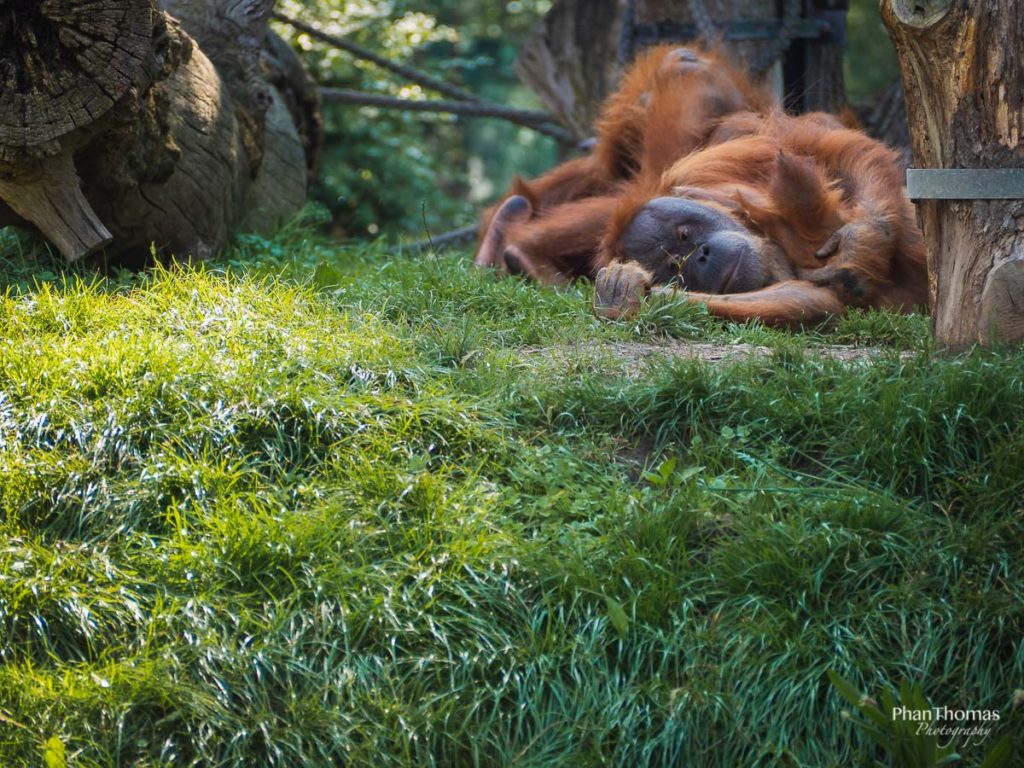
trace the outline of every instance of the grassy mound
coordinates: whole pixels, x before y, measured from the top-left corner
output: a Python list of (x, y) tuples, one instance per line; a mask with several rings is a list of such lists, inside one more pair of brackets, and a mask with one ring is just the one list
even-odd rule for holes
[[(632, 324), (600, 324), (587, 311), (588, 287), (556, 291), (490, 278), (458, 258), (398, 257), (251, 240), (215, 269), (105, 280), (46, 271), (30, 258), (7, 256), (0, 322), (0, 764), (35, 765), (63, 750), (69, 765), (556, 765), (845, 766), (870, 753), (825, 676), (831, 668), (868, 690), (916, 679), (936, 706), (1002, 709), (1000, 732), (1024, 732), (1007, 702), (1024, 683), (1024, 356), (996, 351), (949, 357), (931, 354), (925, 320), (878, 313), (850, 315), (834, 327), (797, 334), (722, 324), (691, 307), (653, 306)], [(654, 356), (641, 366), (577, 341), (624, 341), (664, 336), (767, 345), (771, 354), (715, 364)], [(815, 347), (836, 342), (875, 344), (883, 349), (871, 362), (844, 362), (815, 354)], [(556, 345), (558, 356), (529, 354), (529, 349)], [(976, 765), (984, 748), (964, 753)]]

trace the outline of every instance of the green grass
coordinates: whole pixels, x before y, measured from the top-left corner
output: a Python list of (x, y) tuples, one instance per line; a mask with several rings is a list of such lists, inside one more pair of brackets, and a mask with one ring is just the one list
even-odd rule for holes
[[(250, 238), (205, 270), (98, 277), (86, 267), (66, 270), (39, 248), (0, 232), (0, 464), (0, 765), (42, 765), (45, 745), (64, 744), (68, 765), (664, 766), (849, 766), (879, 754), (846, 717), (826, 674), (831, 668), (868, 692), (913, 679), (935, 705), (1002, 710), (998, 733), (1024, 734), (1010, 699), (1024, 684), (1024, 356), (1007, 351), (936, 355), (923, 318), (868, 312), (798, 334), (718, 323), (695, 307), (653, 306), (632, 323), (599, 323), (588, 310), (589, 286), (543, 290), (471, 269), (465, 257), (389, 256), (374, 248), (336, 250), (304, 238), (300, 229), (271, 242)], [(599, 344), (671, 338), (768, 346), (768, 356), (715, 364), (665, 358), (638, 365)], [(872, 362), (839, 363), (813, 351), (833, 342), (882, 347)], [(964, 751), (967, 766), (980, 764), (984, 746)]]

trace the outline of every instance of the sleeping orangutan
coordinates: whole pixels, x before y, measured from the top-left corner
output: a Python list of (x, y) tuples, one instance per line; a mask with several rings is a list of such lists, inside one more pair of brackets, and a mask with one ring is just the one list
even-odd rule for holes
[(595, 308), (604, 317), (618, 317), (634, 312), (647, 293), (670, 293), (706, 304), (714, 315), (735, 320), (760, 319), (774, 326), (816, 322), (849, 306), (910, 309), (928, 300), (924, 244), (902, 184), (902, 167), (895, 153), (831, 115), (818, 112), (792, 118), (716, 51), (662, 46), (644, 52), (626, 74), (619, 90), (607, 100), (597, 125), (597, 144), (592, 155), (567, 162), (533, 181), (517, 180), (504, 200), (484, 214), (476, 263), (552, 284), (583, 276), (596, 279)]

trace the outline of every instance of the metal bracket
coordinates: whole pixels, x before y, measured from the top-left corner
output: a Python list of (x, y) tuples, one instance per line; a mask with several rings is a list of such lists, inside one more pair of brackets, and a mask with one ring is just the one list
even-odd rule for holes
[(812, 9), (822, 11), (841, 11), (845, 12), (849, 10), (849, 0), (811, 0), (810, 5)]
[(808, 11), (808, 17), (818, 22), (821, 31), (820, 38), (816, 41), (822, 44), (845, 46), (847, 35), (847, 10), (815, 10)]
[(908, 195), (912, 200), (977, 200), (1000, 199), (1024, 199), (1024, 168), (1000, 169), (908, 169), (906, 178)]
[[(635, 38), (640, 47), (644, 47), (668, 41), (685, 42), (697, 39), (700, 33), (696, 24), (647, 23), (635, 25)], [(776, 39), (781, 31), (782, 21), (778, 19), (731, 21), (715, 25), (723, 32), (723, 38), (728, 41)], [(827, 19), (821, 17), (802, 19), (794, 37), (801, 39), (810, 39), (819, 40), (828, 36), (831, 31), (831, 25)]]

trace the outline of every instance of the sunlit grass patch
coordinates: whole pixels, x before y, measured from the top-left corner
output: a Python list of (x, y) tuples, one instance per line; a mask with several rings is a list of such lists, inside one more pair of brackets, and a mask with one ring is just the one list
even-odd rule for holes
[[(542, 289), (472, 268), (463, 256), (389, 257), (378, 248), (336, 251), (295, 235), (271, 253), (255, 238), (204, 270), (163, 270), (107, 281), (83, 268), (11, 287), (0, 311), (0, 764), (36, 765), (56, 738), (74, 765), (851, 765), (868, 752), (825, 676), (833, 668), (865, 689), (917, 679), (936, 705), (1003, 708), (1024, 681), (1021, 557), (1024, 553), (1024, 361), (1007, 351), (935, 356), (922, 319), (867, 312), (799, 333), (721, 323), (695, 307), (649, 306), (634, 322), (600, 323), (589, 310), (590, 285)], [(636, 361), (620, 350), (687, 341), (758, 346), (757, 353), (711, 363), (656, 353)], [(816, 352), (837, 340), (882, 348), (854, 363)], [(1007, 709), (1005, 733), (1024, 733)]]

